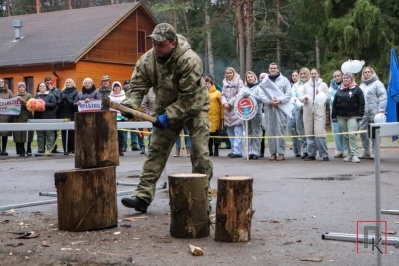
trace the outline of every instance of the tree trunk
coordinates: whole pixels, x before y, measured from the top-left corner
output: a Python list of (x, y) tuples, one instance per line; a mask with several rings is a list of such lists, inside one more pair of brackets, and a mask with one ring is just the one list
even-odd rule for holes
[(170, 208), (171, 219), (170, 228), (170, 233), (172, 237), (179, 238), (200, 238), (209, 236), (209, 228), (210, 224), (209, 215), (208, 186), (209, 183), (206, 175), (204, 174), (186, 173), (188, 174), (174, 174), (168, 176), (169, 184)]
[(10, 0), (6, 0), (6, 4), (7, 14), (9, 16), (11, 16), (11, 11)]
[(115, 2), (115, 0), (110, 0), (110, 4), (113, 5)]
[(111, 111), (102, 111), (98, 112), (84, 112), (75, 114), (75, 168), (91, 168), (109, 166), (115, 166), (119, 165), (118, 141), (117, 130), (117, 121), (115, 112)]
[(72, 0), (68, 0), (68, 8), (69, 10), (73, 9), (72, 4)]
[(232, 176), (228, 177), (222, 177), (218, 179), (217, 205), (216, 210), (215, 240), (223, 242), (244, 242), (250, 240), (251, 226), (251, 222), (253, 213), (252, 206), (253, 188), (252, 190), (253, 182), (253, 178), (246, 176)]
[(206, 40), (206, 44), (207, 58), (208, 74), (212, 75), (213, 78), (215, 78), (214, 67), (214, 63), (212, 45), (212, 39), (211, 30), (209, 26), (210, 20), (210, 19), (207, 9), (208, 11), (208, 6), (206, 6), (205, 11), (205, 20), (207, 37)]
[(253, 59), (252, 55), (253, 51), (253, 0), (247, 0), (246, 3), (246, 50), (245, 48), (246, 54), (246, 70), (252, 70), (253, 68)]
[(40, 0), (36, 0), (36, 11), (37, 15), (39, 13), (41, 13), (41, 1)]
[[(281, 45), (279, 37), (279, 35), (277, 35), (276, 48), (276, 62), (280, 67), (281, 70), (280, 62), (281, 64)], [(280, 28), (280, 16), (279, 12), (280, 6), (279, 1), (277, 1), (277, 6), (276, 4), (277, 12), (277, 26), (279, 30)]]
[(237, 22), (237, 30), (238, 30), (237, 34), (239, 50), (239, 73), (242, 79), (244, 78), (246, 70), (245, 67), (245, 61), (246, 63), (245, 56), (245, 34), (243, 20), (243, 6), (241, 0), (236, 0), (236, 4), (237, 12), (236, 16)]
[(176, 11), (173, 11), (172, 16), (172, 24), (174, 25), (172, 25), (175, 29), (177, 32), (177, 16)]
[(93, 230), (113, 227), (118, 225), (117, 196), (116, 191), (116, 166), (108, 167), (90, 169), (77, 169), (55, 172), (55, 185), (57, 189), (58, 219), (58, 229), (68, 231), (80, 231)]
[(94, 5), (94, 0), (89, 0), (89, 7), (93, 7)]
[(316, 67), (318, 70), (319, 72), (320, 70), (320, 57), (319, 42), (317, 36), (316, 35), (315, 44), (316, 62)]

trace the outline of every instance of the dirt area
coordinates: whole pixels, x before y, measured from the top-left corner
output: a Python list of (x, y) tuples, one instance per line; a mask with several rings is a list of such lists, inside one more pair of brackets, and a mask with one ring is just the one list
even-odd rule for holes
[[(119, 226), (103, 230), (73, 233), (58, 230), (57, 205), (53, 204), (9, 210), (0, 212), (0, 265), (279, 265), (376, 265), (376, 255), (357, 255), (355, 243), (331, 240), (322, 240), (321, 235), (327, 232), (356, 233), (356, 221), (375, 219), (374, 164), (373, 160), (362, 160), (360, 164), (348, 163), (330, 157), (330, 162), (317, 161), (307, 162), (293, 156), (291, 151), (287, 150), (286, 160), (281, 162), (269, 162), (266, 157), (256, 161), (227, 158), (228, 150), (222, 150), (220, 158), (213, 158), (214, 170), (213, 188), (217, 187), (217, 177), (228, 175), (248, 175), (254, 178), (253, 216), (250, 242), (241, 243), (224, 243), (213, 241), (214, 231), (212, 226), (210, 236), (202, 239), (177, 239), (169, 236), (170, 220), (167, 189), (158, 190), (154, 201), (146, 214), (138, 213), (121, 205), (118, 197)], [(0, 206), (55, 199), (37, 196), (39, 192), (54, 191), (54, 171), (73, 168), (74, 156), (64, 156), (20, 158), (11, 156), (0, 160)], [(397, 188), (399, 184), (398, 173), (399, 148), (383, 148), (381, 166), (382, 190), (382, 205), (384, 209), (399, 209)], [(144, 157), (136, 152), (127, 152), (117, 169), (117, 181), (136, 182)], [(167, 167), (167, 173), (182, 173), (191, 171), (189, 158), (170, 158)], [(387, 254), (382, 256), (383, 265), (397, 265), (398, 249), (391, 245), (387, 249)], [(399, 227), (399, 216), (382, 215), (391, 231), (390, 237), (395, 237)], [(189, 252), (189, 243), (204, 249), (204, 256), (195, 257)], [(119, 191), (135, 188), (118, 186)], [(216, 198), (211, 202), (214, 215)], [(317, 261), (301, 261), (301, 259), (321, 260)]]

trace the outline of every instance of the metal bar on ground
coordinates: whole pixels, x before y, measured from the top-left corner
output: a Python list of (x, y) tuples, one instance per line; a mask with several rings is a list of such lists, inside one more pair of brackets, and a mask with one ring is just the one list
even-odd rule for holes
[[(337, 233), (330, 232), (328, 233), (322, 234), (322, 239), (325, 240), (336, 240), (352, 242), (357, 242), (364, 243), (365, 238), (364, 235), (349, 234)], [(385, 244), (392, 245), (399, 245), (399, 238), (395, 237), (387, 237), (386, 243), (384, 236), (381, 241), (382, 243), (380, 244), (385, 245)], [(373, 238), (375, 238), (375, 236), (371, 235), (366, 238), (369, 244), (370, 243), (371, 243)]]
[(382, 209), (381, 212), (381, 214), (386, 214), (395, 215), (399, 215), (399, 210), (386, 210)]
[(29, 207), (33, 206), (44, 205), (48, 204), (57, 203), (57, 201), (56, 199), (52, 199), (52, 200), (41, 201), (26, 203), (12, 205), (0, 206), (0, 211), (2, 211), (19, 208)]

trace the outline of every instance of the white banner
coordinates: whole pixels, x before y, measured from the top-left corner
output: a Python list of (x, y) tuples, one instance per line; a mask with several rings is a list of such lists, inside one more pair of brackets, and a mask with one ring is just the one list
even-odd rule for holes
[(19, 115), (21, 110), (21, 104), (18, 99), (20, 98), (18, 97), (13, 97), (15, 98), (7, 99), (0, 99), (0, 114), (3, 115)]
[(103, 102), (100, 100), (92, 100), (86, 103), (85, 102), (84, 100), (80, 100), (79, 102), (81, 103), (78, 107), (78, 111), (81, 112), (95, 112), (100, 111), (100, 110), (102, 106), (101, 103)]

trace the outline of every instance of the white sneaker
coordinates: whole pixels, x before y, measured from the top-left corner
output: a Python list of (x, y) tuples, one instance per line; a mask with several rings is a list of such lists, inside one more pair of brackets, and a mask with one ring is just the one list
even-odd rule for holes
[(343, 161), (346, 162), (351, 162), (352, 161), (352, 157), (350, 156), (348, 156), (344, 158)]
[(356, 156), (353, 156), (352, 158), (352, 162), (356, 163), (360, 163), (360, 159)]
[(370, 153), (362, 152), (362, 154), (358, 156), (358, 158), (363, 159), (370, 159)]
[(372, 159), (374, 159), (374, 153), (371, 153), (369, 158)]

